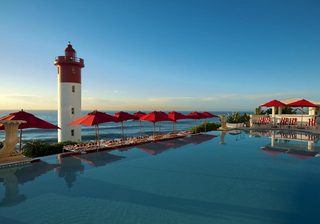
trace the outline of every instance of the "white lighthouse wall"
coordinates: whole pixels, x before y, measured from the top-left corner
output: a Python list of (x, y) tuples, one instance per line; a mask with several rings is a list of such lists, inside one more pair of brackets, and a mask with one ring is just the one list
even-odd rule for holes
[[(76, 125), (68, 126), (68, 124), (81, 116), (81, 84), (77, 83), (63, 82), (61, 83), (58, 79), (58, 125), (61, 129), (58, 130), (58, 142), (67, 141), (81, 141), (81, 125)], [(72, 114), (72, 108), (74, 108), (74, 114)], [(73, 135), (71, 134), (73, 129)], [(74, 92), (72, 91), (74, 87)]]

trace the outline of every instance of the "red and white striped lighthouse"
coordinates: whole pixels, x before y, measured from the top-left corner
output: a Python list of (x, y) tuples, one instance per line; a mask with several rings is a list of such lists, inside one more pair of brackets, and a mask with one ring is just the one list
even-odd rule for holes
[(58, 130), (58, 142), (67, 141), (81, 141), (81, 126), (68, 126), (69, 123), (81, 116), (81, 70), (84, 66), (84, 60), (76, 57), (76, 52), (72, 46), (69, 42), (65, 51), (65, 56), (60, 56), (56, 57), (54, 63), (57, 67), (58, 71), (58, 125), (61, 129)]

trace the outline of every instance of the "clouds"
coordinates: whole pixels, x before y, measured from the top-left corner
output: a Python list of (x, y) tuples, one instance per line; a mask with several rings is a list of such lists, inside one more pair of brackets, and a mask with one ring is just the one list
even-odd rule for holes
[(57, 99), (54, 97), (46, 97), (38, 95), (16, 94), (8, 94), (4, 95), (0, 95), (0, 109), (4, 110), (13, 109), (34, 109), (39, 110), (44, 109), (49, 110), (53, 110), (57, 108)]

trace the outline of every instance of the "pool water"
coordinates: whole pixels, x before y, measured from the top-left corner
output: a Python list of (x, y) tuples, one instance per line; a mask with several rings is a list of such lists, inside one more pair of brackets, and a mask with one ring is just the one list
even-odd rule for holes
[(63, 158), (58, 160), (56, 156), (44, 157), (41, 162), (21, 167), (0, 170), (0, 224), (42, 223), (77, 224), (88, 223), (93, 224), (110, 223), (129, 224), (144, 223), (160, 224), (168, 223), (199, 224), (214, 223), (318, 223), (318, 212), (320, 204), (320, 157), (318, 157), (318, 136), (308, 136), (304, 133), (296, 135), (283, 135), (276, 139), (272, 138), (270, 132), (262, 133), (229, 133), (212, 132), (202, 135), (156, 143), (151, 143), (135, 147)]

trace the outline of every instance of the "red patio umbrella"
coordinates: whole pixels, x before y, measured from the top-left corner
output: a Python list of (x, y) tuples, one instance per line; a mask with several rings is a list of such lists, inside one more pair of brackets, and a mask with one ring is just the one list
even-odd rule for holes
[(196, 120), (203, 119), (205, 119), (205, 117), (202, 113), (195, 111), (193, 112), (192, 112), (186, 115), (188, 118)]
[(173, 132), (175, 132), (175, 127), (177, 119), (178, 120), (184, 119), (188, 119), (189, 118), (185, 115), (181, 113), (174, 111), (168, 113), (168, 117), (173, 123)]
[(264, 107), (283, 107), (287, 106), (287, 105), (277, 100), (274, 100), (270, 101), (259, 106)]
[(186, 115), (189, 119), (193, 119), (196, 126), (196, 120), (205, 119), (205, 117), (202, 113), (194, 111), (195, 112), (192, 112)]
[(139, 120), (140, 126), (140, 135), (142, 132), (142, 127), (140, 117), (144, 116), (145, 114), (146, 116), (146, 113), (139, 111), (133, 114), (136, 118), (133, 120)]
[(302, 116), (301, 117), (301, 125), (302, 127), (303, 118), (304, 110), (303, 112), (303, 107), (318, 107), (317, 105), (307, 100), (303, 99), (301, 100), (300, 100), (287, 104), (287, 106), (292, 107), (301, 107)]
[(133, 115), (126, 112), (121, 111), (119, 112), (114, 114), (113, 116), (117, 118), (119, 122), (121, 122), (122, 137), (124, 137), (124, 127), (123, 123), (124, 121), (136, 119), (136, 116)]
[(118, 120), (117, 118), (106, 113), (95, 110), (96, 111), (91, 112), (86, 115), (75, 120), (68, 124), (69, 125), (80, 125), (91, 126), (95, 126), (96, 138), (97, 144), (99, 141), (99, 124), (109, 122), (118, 122)]
[[(21, 149), (22, 133), (22, 129), (32, 128), (49, 129), (60, 129), (59, 127), (48, 122), (37, 117), (30, 113), (29, 113), (26, 112), (22, 110), (14, 113), (11, 113), (8, 115), (1, 117), (0, 120), (23, 120), (27, 122), (19, 125), (20, 133), (20, 151)], [(4, 125), (0, 125), (0, 129), (4, 129)]]
[[(201, 114), (206, 118), (204, 119), (208, 118), (212, 118), (217, 117), (217, 118), (220, 116), (211, 113), (209, 112), (202, 112)], [(205, 133), (206, 131), (206, 122), (205, 124)]]
[(139, 111), (137, 113), (136, 111), (133, 115), (136, 117), (135, 120), (139, 120), (140, 118), (141, 117), (145, 115), (146, 115), (146, 113)]
[(167, 114), (165, 112), (159, 111), (154, 111), (152, 112), (141, 117), (140, 116), (140, 120), (149, 121), (149, 122), (153, 122), (154, 130), (154, 135), (155, 133), (155, 123), (157, 122), (166, 121), (170, 121), (170, 119), (169, 119)]

